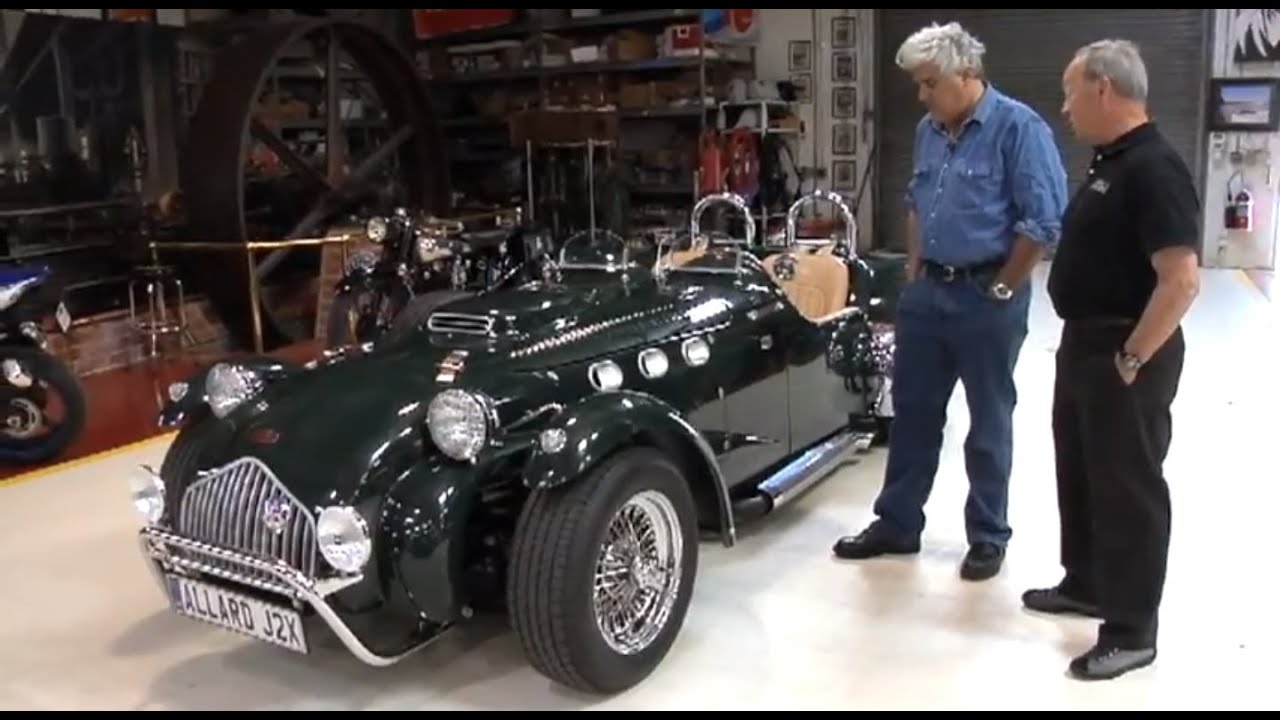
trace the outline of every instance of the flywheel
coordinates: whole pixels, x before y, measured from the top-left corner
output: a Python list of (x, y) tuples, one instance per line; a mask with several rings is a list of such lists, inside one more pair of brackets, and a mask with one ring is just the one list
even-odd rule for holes
[[(409, 59), (381, 32), (363, 23), (331, 18), (312, 18), (262, 25), (220, 48), (190, 123), (182, 166), (182, 191), (190, 240), (233, 244), (324, 235), (328, 227), (364, 212), (384, 211), (397, 204), (440, 215), (448, 210), (450, 185), (440, 123), (424, 83), (417, 76)], [(257, 253), (264, 346), (268, 349), (310, 337), (315, 307), (320, 249), (307, 247)], [(184, 265), (199, 264), (197, 278), (240, 347), (254, 346), (247, 263), (243, 252), (207, 252), (185, 259)]]

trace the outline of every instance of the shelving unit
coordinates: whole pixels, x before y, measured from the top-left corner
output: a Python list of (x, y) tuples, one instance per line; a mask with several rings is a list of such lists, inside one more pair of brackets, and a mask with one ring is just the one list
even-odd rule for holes
[(534, 10), (506, 25), (446, 34), (418, 42), (418, 69), (436, 97), (449, 141), (454, 190), (492, 202), (522, 201), (526, 192), (524, 143), (511, 143), (507, 126), (510, 115), (525, 109), (606, 111), (615, 114), (620, 127), (618, 144), (601, 155), (607, 168), (595, 176), (619, 178), (627, 194), (629, 229), (683, 222), (697, 196), (698, 142), (704, 131), (716, 128), (733, 80), (753, 81), (755, 56), (753, 47), (712, 45), (701, 41), (701, 10), (654, 10), (607, 12), (587, 17), (568, 17), (569, 10)]

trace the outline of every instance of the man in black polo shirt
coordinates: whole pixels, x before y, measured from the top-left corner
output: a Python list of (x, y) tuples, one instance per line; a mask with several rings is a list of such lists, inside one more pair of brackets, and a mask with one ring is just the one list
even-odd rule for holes
[(1139, 52), (1131, 42), (1107, 40), (1082, 47), (1064, 72), (1065, 113), (1078, 139), (1096, 148), (1087, 177), (1066, 209), (1061, 242), (1049, 277), (1049, 295), (1064, 324), (1057, 360), (1053, 416), (1064, 578), (1056, 587), (1027, 591), (1022, 599), (1028, 608), (1047, 612), (1084, 614), (1102, 619), (1096, 646), (1070, 662), (1070, 673), (1081, 679), (1106, 679), (1149, 664), (1155, 659), (1157, 618), (1164, 585), (1170, 527), (1170, 498), (1162, 467), (1171, 439), (1170, 407), (1179, 384), (1185, 350), (1180, 324), (1197, 293), (1200, 203), (1188, 168), (1146, 113), (1147, 74)]

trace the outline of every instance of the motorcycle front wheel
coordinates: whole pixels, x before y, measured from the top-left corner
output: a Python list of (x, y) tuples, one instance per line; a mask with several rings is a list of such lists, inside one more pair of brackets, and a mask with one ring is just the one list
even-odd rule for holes
[[(0, 396), (4, 412), (4, 421), (0, 428), (0, 461), (16, 464), (32, 464), (50, 461), (63, 453), (81, 434), (86, 424), (87, 402), (82, 384), (68, 366), (59, 359), (38, 348), (23, 346), (5, 346), (0, 348)], [(51, 425), (49, 413), (51, 395), (55, 393), (62, 406), (62, 418)]]

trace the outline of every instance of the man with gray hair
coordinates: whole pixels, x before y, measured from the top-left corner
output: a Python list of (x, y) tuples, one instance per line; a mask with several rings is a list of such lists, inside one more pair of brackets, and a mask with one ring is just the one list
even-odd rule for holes
[(1012, 460), (1012, 418), (1017, 396), (1013, 374), (1027, 330), (1031, 289), (1027, 280), (1047, 247), (1058, 241), (1067, 194), (1066, 174), (1049, 126), (1033, 109), (997, 90), (984, 76), (984, 45), (956, 23), (928, 26), (907, 38), (898, 51), (897, 64), (911, 75), (926, 113), (917, 124), (911, 178), (906, 189), (908, 280), (898, 304), (893, 386), (895, 419), (892, 427), (884, 486), (874, 508), (878, 518), (859, 534), (838, 539), (833, 551), (838, 557), (852, 559), (918, 552), (925, 519), (923, 511), (937, 472), (948, 403), (958, 381), (963, 383), (972, 423), (963, 450), (970, 488), (964, 511), (969, 549), (959, 571), (962, 578), (979, 581), (994, 576), (1001, 568), (1011, 531), (1006, 516)]
[(1105, 39), (1080, 49), (1063, 71), (1063, 111), (1078, 139), (1095, 148), (1088, 175), (1070, 203), (1064, 217), (1063, 236), (1050, 273), (1049, 292), (1055, 310), (1063, 320), (1052, 413), (1061, 531), (1062, 580), (1054, 587), (1026, 591), (1022, 600), (1028, 608), (1044, 612), (1080, 614), (1102, 618), (1095, 647), (1072, 660), (1068, 670), (1080, 679), (1110, 679), (1155, 661), (1158, 615), (1164, 586), (1170, 530), (1170, 497), (1162, 468), (1171, 440), (1170, 408), (1178, 388), (1185, 350), (1180, 324), (1198, 291), (1201, 207), (1191, 171), (1149, 118), (1146, 107), (1148, 80), (1144, 62), (1132, 42)]

